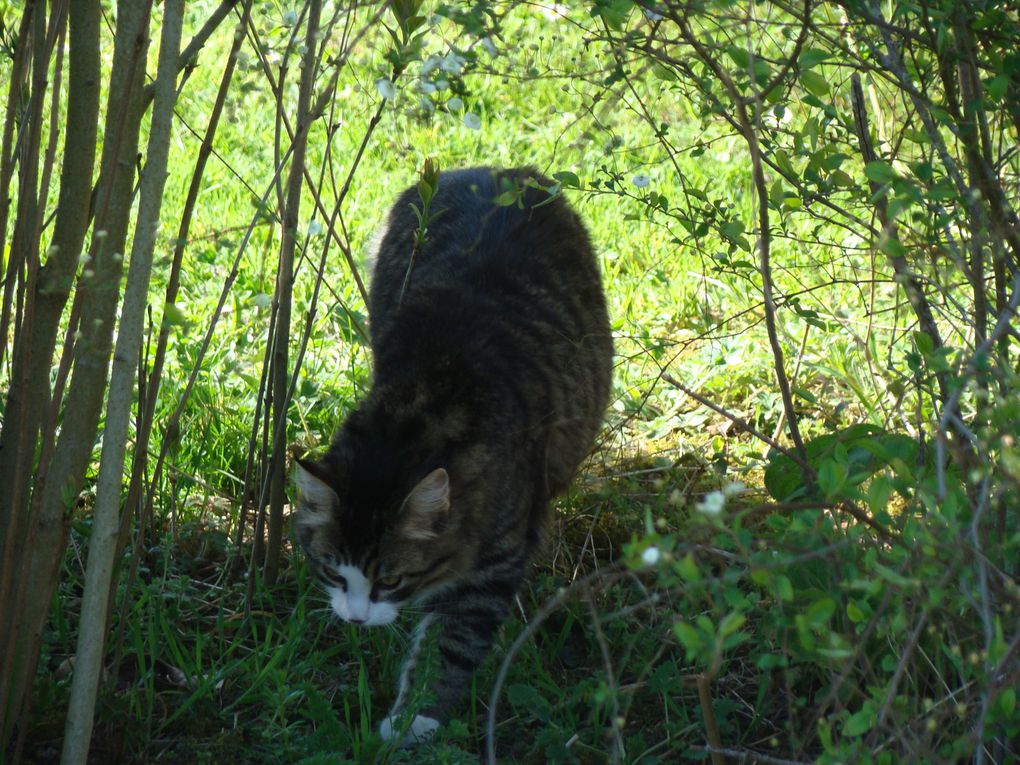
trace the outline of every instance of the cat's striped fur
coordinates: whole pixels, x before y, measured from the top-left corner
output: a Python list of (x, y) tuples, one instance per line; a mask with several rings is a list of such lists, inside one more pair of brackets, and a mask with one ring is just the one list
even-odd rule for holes
[[(480, 168), (442, 173), (425, 240), (401, 299), (417, 222), (410, 205), (421, 205), (414, 188), (405, 191), (391, 210), (375, 261), (369, 309), (375, 363), (372, 390), (344, 423), (328, 453), (318, 462), (299, 462), (294, 471), (301, 498), (295, 529), (315, 572), (330, 592), (335, 611), (346, 620), (369, 625), (392, 622), (403, 605), (413, 602), (426, 613), (404, 665), (395, 704), (381, 731), (388, 738), (397, 735), (400, 720), (409, 725), (405, 743), (430, 734), (464, 698), (474, 670), (486, 655), (546, 528), (551, 498), (565, 489), (593, 443), (609, 394), (612, 342), (598, 268), (584, 227), (562, 197), (547, 193), (553, 183), (530, 168), (507, 170)], [(402, 718), (425, 630), (435, 624), (441, 665), (429, 705), (410, 720)], [(502, 206), (493, 201), (502, 194), (519, 202)]]

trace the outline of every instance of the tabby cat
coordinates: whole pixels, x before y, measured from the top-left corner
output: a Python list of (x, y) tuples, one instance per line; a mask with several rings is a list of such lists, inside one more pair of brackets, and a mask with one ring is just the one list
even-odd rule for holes
[[(423, 614), (401, 672), (396, 699), (381, 728), (382, 737), (408, 745), (431, 735), (465, 697), (473, 671), (486, 655), (548, 524), (551, 499), (567, 487), (598, 431), (610, 389), (612, 342), (599, 271), (585, 228), (563, 198), (547, 191), (554, 183), (527, 167), (515, 169), (473, 168), (442, 173), (431, 208), (425, 241), (416, 250), (418, 192), (410, 188), (399, 197), (384, 226), (372, 277), (369, 305), (374, 371), (371, 391), (344, 423), (322, 460), (296, 462), (294, 477), (300, 496), (295, 532), (336, 613), (347, 622), (368, 626), (391, 624), (409, 603)], [(411, 718), (407, 705), (421, 643), (434, 623), (441, 666), (427, 705)]]

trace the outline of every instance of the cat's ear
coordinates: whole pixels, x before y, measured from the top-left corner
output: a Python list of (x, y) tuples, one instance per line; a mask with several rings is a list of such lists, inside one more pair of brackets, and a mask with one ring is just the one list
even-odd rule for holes
[(300, 497), (298, 521), (303, 525), (310, 526), (325, 525), (333, 520), (333, 510), (339, 501), (337, 494), (325, 480), (325, 468), (318, 463), (299, 459), (294, 462), (292, 473), (294, 482), (298, 489)]
[(399, 530), (405, 537), (418, 540), (429, 540), (438, 537), (437, 528), (445, 518), (450, 507), (449, 488), (449, 477), (446, 469), (438, 468), (427, 475), (411, 490), (404, 502), (401, 511)]

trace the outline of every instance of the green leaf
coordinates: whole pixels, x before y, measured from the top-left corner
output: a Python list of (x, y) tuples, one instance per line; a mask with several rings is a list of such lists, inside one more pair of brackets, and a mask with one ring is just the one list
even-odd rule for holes
[(611, 29), (620, 30), (626, 22), (631, 10), (635, 6), (633, 0), (596, 0), (594, 6), (590, 11), (590, 15), (594, 18), (600, 16)]
[(925, 355), (930, 355), (934, 350), (934, 342), (931, 336), (924, 332), (920, 331), (913, 332), (913, 336), (914, 344), (920, 354)]
[[(888, 466), (904, 467), (916, 459), (917, 443), (906, 435), (889, 433), (874, 425), (863, 423), (814, 438), (805, 443), (807, 463), (819, 473), (819, 487), (825, 496), (856, 487), (880, 470)], [(806, 496), (807, 491), (800, 468), (791, 458), (773, 449), (769, 455), (764, 477), (765, 488), (775, 500), (784, 501)]]
[(704, 642), (701, 633), (691, 625), (685, 622), (677, 622), (673, 627), (675, 635), (681, 643), (687, 649), (689, 657), (694, 657), (701, 651), (704, 646)]
[(819, 98), (823, 98), (829, 95), (829, 84), (826, 78), (822, 75), (811, 70), (805, 70), (800, 72), (799, 76), (801, 83), (808, 92)]
[(788, 661), (785, 656), (778, 654), (764, 654), (757, 660), (757, 668), (767, 670), (781, 668), (788, 666)]
[(677, 562), (675, 568), (680, 577), (689, 582), (698, 582), (702, 578), (701, 573), (692, 554), (689, 551), (684, 557)]
[(808, 48), (803, 50), (797, 60), (797, 64), (801, 70), (807, 70), (827, 60), (831, 57), (829, 53), (821, 49), (815, 48)]
[(891, 480), (887, 477), (883, 475), (878, 475), (872, 482), (868, 490), (868, 507), (873, 515), (886, 511), (893, 491), (893, 485)]
[(719, 635), (723, 637), (729, 636), (738, 630), (745, 623), (746, 619), (744, 614), (737, 612), (732, 612), (726, 615), (719, 624), (718, 631)]
[(918, 582), (903, 576), (892, 569), (877, 562), (873, 564), (874, 571), (883, 579), (894, 585), (904, 587), (912, 587), (917, 586)]
[(776, 574), (774, 578), (775, 591), (780, 600), (785, 601), (792, 601), (794, 597), (794, 592), (792, 584), (789, 578), (783, 574)]
[(744, 234), (744, 224), (738, 219), (734, 219), (727, 222), (720, 227), (720, 233), (726, 238), (730, 240), (734, 240)]
[(657, 62), (652, 67), (652, 72), (653, 76), (660, 80), (667, 81), (678, 81), (679, 77), (673, 69)]
[(1003, 714), (1004, 718), (1008, 719), (1012, 718), (1016, 709), (1017, 701), (1016, 688), (1009, 687), (1002, 690), (998, 698), (999, 708)]
[(844, 187), (851, 187), (855, 185), (853, 178), (846, 172), (842, 170), (835, 170), (830, 176), (831, 181), (837, 186)]
[(553, 174), (553, 178), (564, 186), (575, 188), (580, 188), (580, 179), (575, 173), (568, 171), (561, 171)]
[(185, 313), (178, 307), (174, 304), (170, 304), (165, 307), (162, 322), (162, 327), (181, 326), (188, 326), (190, 322)]
[(727, 53), (736, 66), (740, 69), (745, 71), (749, 68), (751, 60), (751, 55), (746, 49), (738, 47), (734, 45), (730, 45), (727, 49)]
[(866, 177), (870, 180), (877, 183), (890, 183), (898, 178), (898, 175), (889, 163), (884, 161), (878, 160), (866, 164), (864, 172)]
[(1005, 74), (1000, 74), (995, 77), (984, 81), (983, 84), (985, 92), (995, 101), (1000, 101), (1007, 92), (1010, 82), (1009, 76)]
[(845, 486), (849, 473), (846, 465), (834, 459), (823, 461), (817, 472), (818, 484), (826, 499), (830, 500), (835, 498)]
[(875, 715), (873, 710), (866, 708), (852, 715), (847, 722), (843, 732), (850, 736), (859, 736), (869, 731), (873, 727), (875, 720)]
[(836, 608), (835, 602), (831, 597), (826, 597), (816, 601), (810, 605), (806, 612), (805, 616), (809, 624), (814, 627), (820, 627), (828, 623)]

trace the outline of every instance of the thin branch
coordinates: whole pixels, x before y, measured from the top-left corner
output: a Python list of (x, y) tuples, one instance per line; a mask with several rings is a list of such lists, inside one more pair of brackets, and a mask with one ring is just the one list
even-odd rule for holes
[[(755, 127), (751, 122), (738, 90), (729, 75), (692, 33), (685, 17), (675, 17), (682, 36), (722, 83), (730, 96), (741, 132), (748, 146), (752, 162), (752, 175), (757, 194), (759, 225), (758, 239), (759, 251), (759, 270), (762, 280), (762, 289), (767, 333), (775, 363), (775, 373), (787, 418), (790, 435), (797, 453), (802, 458), (798, 464), (806, 462), (804, 446), (799, 427), (799, 419), (794, 406), (789, 382), (784, 366), (784, 355), (778, 335), (770, 258), (770, 246), (769, 199), (762, 164), (762, 158)], [(813, 482), (813, 471), (804, 471), (804, 478), (807, 483)]]

